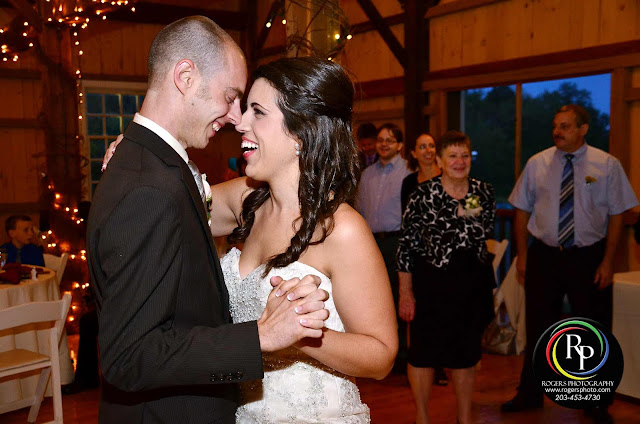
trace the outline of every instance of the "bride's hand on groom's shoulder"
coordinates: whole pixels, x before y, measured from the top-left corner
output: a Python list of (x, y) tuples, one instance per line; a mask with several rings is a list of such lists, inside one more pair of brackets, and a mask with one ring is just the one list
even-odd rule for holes
[(116, 140), (110, 143), (104, 155), (101, 169), (103, 173), (106, 170), (108, 163), (112, 157), (115, 153), (117, 145), (121, 142), (124, 137), (121, 133), (116, 139)]
[(325, 290), (319, 289), (320, 279), (316, 276), (308, 275), (301, 279), (295, 278), (285, 281), (279, 277), (273, 277), (270, 282), (274, 288), (268, 298), (266, 307), (261, 317), (258, 321), (258, 329), (260, 338), (261, 350), (266, 352), (279, 350), (290, 346), (302, 339), (307, 337), (318, 338), (322, 337), (324, 325), (324, 320), (328, 319), (329, 313), (324, 307), (324, 301), (328, 299), (329, 295)]

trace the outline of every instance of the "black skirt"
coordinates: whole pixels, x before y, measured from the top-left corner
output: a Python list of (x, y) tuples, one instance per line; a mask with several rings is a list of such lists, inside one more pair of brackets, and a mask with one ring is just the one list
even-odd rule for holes
[(410, 342), (408, 362), (415, 367), (469, 368), (475, 365), (481, 358), (481, 340), (484, 330), (494, 316), (492, 289), (496, 286), (492, 265), (480, 262), (475, 253), (469, 250), (460, 250), (454, 252), (446, 268), (438, 268), (428, 263), (422, 258), (416, 258), (413, 280), (413, 290), (416, 301), (415, 319), (410, 323)]

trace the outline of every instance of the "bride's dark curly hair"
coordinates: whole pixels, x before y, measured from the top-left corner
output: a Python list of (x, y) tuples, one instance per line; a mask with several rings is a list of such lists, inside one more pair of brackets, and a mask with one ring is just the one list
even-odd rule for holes
[[(334, 228), (334, 213), (343, 202), (352, 203), (355, 196), (360, 175), (358, 148), (352, 133), (352, 109), (354, 93), (353, 84), (341, 66), (324, 58), (300, 57), (296, 58), (283, 58), (259, 67), (253, 74), (254, 81), (263, 77), (278, 92), (276, 102), (284, 117), (283, 121), (284, 131), (300, 144), (299, 166), (300, 172), (298, 195), (300, 206), (300, 217), (291, 225), (298, 223), (299, 227), (286, 251), (270, 258), (265, 265), (264, 276), (273, 268), (284, 267), (298, 259), (308, 246), (322, 243)], [(248, 195), (243, 204), (240, 224), (229, 237), (230, 243), (240, 243), (246, 241), (253, 225), (256, 211), (271, 196), (268, 184), (263, 184)], [(317, 227), (321, 230), (321, 237), (313, 239)]]

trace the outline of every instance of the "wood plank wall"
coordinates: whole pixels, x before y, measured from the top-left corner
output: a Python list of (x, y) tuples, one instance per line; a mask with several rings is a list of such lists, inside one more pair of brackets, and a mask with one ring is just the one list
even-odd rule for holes
[[(403, 77), (404, 71), (377, 31), (372, 30), (354, 34), (353, 38), (347, 44), (340, 58), (340, 62), (353, 76), (356, 85), (372, 81)], [(400, 95), (386, 96), (371, 98), (356, 97), (354, 130), (360, 122), (370, 121), (377, 125), (387, 122), (392, 122), (404, 129), (404, 96)], [(340, 5), (352, 26), (369, 21), (356, 0), (341, 0)], [(383, 17), (388, 17), (403, 13), (400, 2), (394, 1), (374, 0), (373, 3)], [(391, 30), (404, 47), (404, 24), (391, 25)]]
[[(634, 68), (631, 73), (631, 86), (627, 103), (629, 110), (629, 132), (628, 155), (631, 166), (627, 169), (631, 184), (635, 191), (636, 195), (640, 195), (640, 166), (637, 165), (640, 163), (640, 66)], [(640, 247), (630, 234), (627, 238), (627, 242), (629, 254), (629, 270), (640, 270)]]
[[(2, 101), (0, 101), (0, 244), (9, 240), (4, 230), (4, 223), (7, 217), (13, 214), (26, 214), (37, 220), (39, 184), (38, 171), (46, 168), (45, 157), (37, 159), (33, 156), (45, 153), (45, 135), (38, 121), (38, 116), (42, 108), (43, 90), (37, 61), (33, 55), (23, 55), (18, 62), (0, 63), (0, 90)], [(15, 14), (11, 10), (0, 9), (0, 25), (11, 20)]]
[(640, 39), (640, 3), (635, 0), (509, 0), (433, 18), (430, 23), (431, 48), (430, 53), (430, 64), (433, 71), (576, 49)]

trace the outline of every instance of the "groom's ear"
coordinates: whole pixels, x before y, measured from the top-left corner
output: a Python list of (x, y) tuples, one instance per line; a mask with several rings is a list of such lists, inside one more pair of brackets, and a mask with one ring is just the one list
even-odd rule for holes
[(183, 95), (191, 88), (195, 86), (195, 67), (192, 61), (188, 59), (183, 59), (178, 62), (174, 68), (173, 79), (176, 87)]

